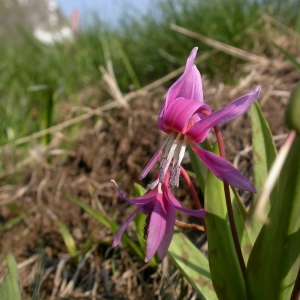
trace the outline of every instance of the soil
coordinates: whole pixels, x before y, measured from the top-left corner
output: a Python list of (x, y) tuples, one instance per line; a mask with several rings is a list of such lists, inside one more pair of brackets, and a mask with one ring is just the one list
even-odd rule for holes
[[(119, 198), (111, 179), (115, 180), (128, 196), (134, 197), (133, 183), (137, 182), (145, 187), (153, 179), (155, 169), (142, 182), (138, 179), (142, 169), (166, 138), (166, 134), (159, 131), (157, 127), (157, 116), (163, 101), (166, 90), (161, 87), (130, 100), (128, 108), (121, 107), (112, 109), (83, 122), (75, 142), (69, 142), (69, 150), (58, 151), (63, 142), (69, 141), (63, 130), (54, 135), (50, 147), (45, 151), (37, 146), (32, 146), (30, 162), (19, 171), (2, 176), (0, 180), (0, 221), (2, 226), (23, 212), (36, 207), (36, 210), (14, 226), (2, 232), (0, 248), (2, 277), (5, 272), (5, 254), (12, 253), (19, 264), (20, 283), (23, 299), (196, 299), (191, 286), (184, 281), (183, 286), (184, 297), (179, 298), (181, 281), (180, 273), (166, 260), (155, 268), (147, 264), (122, 245), (113, 250), (111, 246), (114, 237), (114, 233), (71, 201), (71, 197), (79, 200), (121, 225), (132, 211), (132, 207)], [(299, 81), (300, 75), (289, 63), (275, 61), (265, 66), (253, 66), (250, 74), (241, 80), (237, 87), (230, 87), (220, 83), (211, 84), (203, 78), (205, 101), (215, 110), (220, 108), (259, 85), (263, 87), (258, 101), (268, 121), (277, 146), (281, 145), (287, 132), (284, 126), (284, 112), (291, 91)], [(252, 176), (251, 125), (250, 113), (248, 112), (237, 119), (221, 126), (226, 146), (227, 160), (235, 163), (240, 171), (251, 180)], [(80, 254), (78, 257), (70, 257), (57, 223), (63, 222), (71, 232)], [(193, 208), (193, 202), (183, 181), (180, 181), (180, 187), (176, 192), (176, 196), (186, 207)], [(205, 248), (204, 239), (199, 239), (199, 231), (189, 234), (196, 244)], [(136, 240), (135, 228), (131, 223), (127, 231), (132, 240)], [(71, 280), (81, 262), (83, 265), (73, 286)], [(88, 246), (86, 241), (90, 241), (90, 250), (83, 260), (84, 249)], [(184, 161), (184, 167), (191, 170), (188, 155)], [(185, 222), (191, 222), (186, 216), (179, 214), (178, 219)], [(249, 199), (249, 193), (241, 193), (245, 202)], [(214, 133), (209, 134), (210, 141), (214, 142)], [(199, 195), (200, 190), (195, 182)]]

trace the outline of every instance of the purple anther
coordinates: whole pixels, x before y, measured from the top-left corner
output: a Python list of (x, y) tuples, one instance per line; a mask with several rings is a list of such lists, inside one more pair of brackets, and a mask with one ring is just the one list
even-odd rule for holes
[(165, 158), (163, 158), (160, 163), (159, 170), (159, 182), (162, 183), (164, 182), (164, 179), (167, 169), (169, 165), (169, 161)]
[(180, 170), (180, 166), (177, 162), (173, 167), (171, 171), (170, 177), (168, 185), (170, 188), (179, 187)]

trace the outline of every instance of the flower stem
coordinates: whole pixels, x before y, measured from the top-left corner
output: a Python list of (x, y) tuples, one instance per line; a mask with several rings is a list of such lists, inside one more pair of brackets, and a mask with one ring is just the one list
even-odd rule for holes
[[(244, 279), (245, 279), (246, 273), (246, 267), (244, 259), (242, 253), (239, 239), (235, 222), (234, 217), (231, 200), (230, 193), (229, 185), (227, 183), (223, 182), (224, 186), (224, 190), (229, 220), (234, 243), (237, 255), (240, 266)], [(220, 155), (222, 158), (226, 159), (225, 149), (222, 135), (220, 130), (218, 126), (214, 126), (214, 128), (218, 144)]]
[[(198, 209), (202, 209), (202, 207), (196, 191), (194, 186), (188, 174), (185, 169), (181, 166), (180, 170), (182, 175), (188, 186), (192, 195), (194, 202), (197, 208)], [(200, 218), (203, 226), (206, 232), (205, 218)]]

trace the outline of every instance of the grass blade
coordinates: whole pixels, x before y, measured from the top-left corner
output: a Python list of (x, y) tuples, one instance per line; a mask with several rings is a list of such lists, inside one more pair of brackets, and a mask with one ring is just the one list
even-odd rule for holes
[(58, 221), (57, 224), (58, 227), (60, 232), (61, 233), (69, 253), (72, 257), (76, 256), (78, 253), (75, 241), (72, 235), (66, 225), (62, 222)]
[(0, 232), (2, 232), (10, 229), (15, 225), (21, 222), (22, 221), (31, 214), (35, 212), (37, 210), (38, 206), (36, 206), (27, 211), (27, 212), (20, 215), (7, 222), (1, 229), (0, 227)]
[(7, 260), (8, 273), (3, 280), (0, 285), (0, 291), (1, 299), (6, 300), (21, 300), (21, 296), (18, 279), (18, 273), (17, 264), (13, 256), (9, 254), (7, 256), (6, 262)]

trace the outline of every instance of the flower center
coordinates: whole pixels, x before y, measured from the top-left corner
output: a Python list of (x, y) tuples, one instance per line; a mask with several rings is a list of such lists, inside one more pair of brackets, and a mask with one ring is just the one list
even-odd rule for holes
[[(162, 183), (164, 182), (166, 174), (170, 166), (172, 166), (170, 177), (168, 184), (170, 188), (178, 187), (179, 185), (180, 169), (182, 160), (183, 160), (186, 149), (188, 142), (188, 137), (183, 135), (183, 139), (181, 139), (182, 133), (172, 132), (167, 139), (163, 145), (160, 150), (164, 150), (164, 153), (160, 163), (159, 170), (159, 177), (155, 181), (148, 185), (149, 189), (154, 189), (158, 184), (158, 189), (159, 193), (162, 193)], [(150, 161), (148, 165), (153, 166), (155, 164)], [(154, 158), (158, 155), (154, 155)]]

